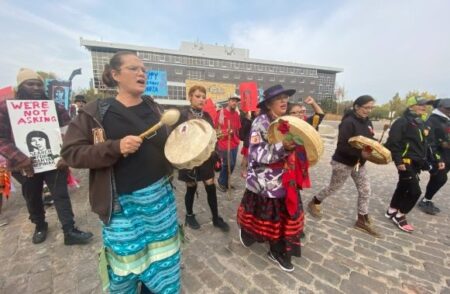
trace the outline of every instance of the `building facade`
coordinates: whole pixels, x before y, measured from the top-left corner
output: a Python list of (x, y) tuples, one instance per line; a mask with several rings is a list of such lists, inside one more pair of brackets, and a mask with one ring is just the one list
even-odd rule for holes
[[(122, 50), (134, 51), (141, 58), (148, 69), (167, 71), (168, 97), (156, 97), (159, 103), (173, 105), (186, 105), (186, 80), (200, 80), (218, 83), (235, 84), (238, 93), (238, 87), (241, 82), (256, 81), (259, 89), (264, 89), (272, 85), (281, 84), (286, 88), (292, 88), (298, 90), (291, 101), (301, 101), (310, 95), (320, 102), (329, 99), (335, 99), (334, 93), (336, 74), (344, 70), (337, 68), (267, 60), (255, 59), (250, 58), (248, 49), (206, 44), (198, 42), (182, 42), (179, 50), (175, 50), (111, 43), (81, 39), (81, 45), (86, 47), (91, 53), (92, 58), (94, 87), (100, 91), (114, 91), (103, 84), (101, 78), (104, 67), (109, 61), (115, 52)], [(223, 97), (224, 101), (229, 97)]]

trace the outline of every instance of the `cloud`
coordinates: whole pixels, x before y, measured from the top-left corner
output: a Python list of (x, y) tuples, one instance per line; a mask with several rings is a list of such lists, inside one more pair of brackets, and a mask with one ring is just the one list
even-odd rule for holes
[(280, 21), (240, 22), (235, 24), (230, 33), (230, 40), (238, 47), (249, 48), (251, 57), (280, 60), (319, 65), (342, 67), (345, 73), (338, 74), (338, 81), (346, 87), (350, 100), (361, 94), (368, 93), (374, 95), (381, 102), (387, 101), (397, 92), (404, 93), (412, 89), (427, 90), (440, 95), (449, 94), (450, 60), (447, 56), (450, 48), (450, 39), (448, 35), (450, 20), (446, 15), (450, 8), (450, 2), (440, 1), (347, 1), (331, 13), (328, 18), (319, 23), (312, 20), (310, 15), (300, 12)]

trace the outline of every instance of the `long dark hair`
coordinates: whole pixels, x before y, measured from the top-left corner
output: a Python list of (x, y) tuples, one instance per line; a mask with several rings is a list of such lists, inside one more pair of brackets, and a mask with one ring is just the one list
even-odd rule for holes
[(105, 67), (102, 76), (102, 80), (105, 85), (109, 87), (115, 87), (118, 85), (116, 80), (112, 77), (112, 70), (114, 70), (119, 71), (122, 64), (122, 58), (123, 56), (132, 55), (137, 56), (136, 52), (130, 51), (118, 51), (118, 52), (114, 54), (112, 58), (110, 59), (109, 64), (105, 64)]
[(342, 120), (347, 117), (351, 114), (356, 110), (356, 108), (355, 106), (361, 107), (366, 104), (372, 101), (376, 101), (375, 100), (372, 96), (368, 95), (361, 95), (363, 96), (359, 96), (353, 103), (353, 105), (351, 109), (346, 110), (342, 118)]
[(46, 147), (47, 149), (51, 149), (49, 139), (46, 133), (45, 133), (41, 131), (34, 130), (34, 131), (29, 132), (26, 137), (26, 141), (29, 152), (33, 152), (36, 148), (35, 146), (31, 145), (31, 140), (33, 137), (44, 138), (46, 142)]

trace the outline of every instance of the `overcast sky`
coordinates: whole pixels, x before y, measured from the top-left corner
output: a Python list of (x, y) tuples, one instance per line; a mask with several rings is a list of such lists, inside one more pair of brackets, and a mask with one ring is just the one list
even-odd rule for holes
[(426, 90), (441, 97), (450, 97), (450, 1), (417, 0), (393, 1), (275, 1), (271, 0), (245, 1), (220, 0), (216, 1), (131, 1), (82, 0), (64, 1), (48, 1), (0, 0), (0, 87), (15, 84), (15, 77), (20, 67), (55, 72), (60, 78), (67, 79), (74, 68), (82, 67), (83, 75), (74, 78), (74, 88), (87, 88), (92, 74), (92, 66), (89, 52), (80, 45), (80, 38), (165, 48), (178, 49), (181, 41), (200, 41), (205, 43), (233, 45), (237, 47), (250, 49), (250, 57), (343, 68), (345, 72), (338, 74), (338, 83), (346, 88), (348, 100), (363, 94), (372, 94), (379, 103), (387, 102), (398, 91), (402, 96), (409, 90)]

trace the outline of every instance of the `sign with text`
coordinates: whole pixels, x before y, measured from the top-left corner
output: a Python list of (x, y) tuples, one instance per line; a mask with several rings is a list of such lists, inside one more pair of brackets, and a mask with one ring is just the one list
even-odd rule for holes
[(228, 98), (236, 94), (236, 84), (221, 83), (209, 81), (199, 80), (185, 80), (186, 88), (186, 98), (189, 99), (188, 94), (191, 87), (195, 85), (203, 85), (206, 89), (206, 97), (211, 98), (213, 101), (218, 102), (228, 100)]
[(16, 147), (21, 151), (32, 159), (35, 173), (43, 172), (56, 169), (56, 164), (58, 160), (62, 143), (61, 134), (55, 104), (52, 100), (7, 100), (7, 106)]
[(241, 110), (245, 112), (253, 111), (257, 111), (258, 97), (258, 90), (257, 83), (255, 82), (244, 82), (239, 85), (239, 89), (241, 100)]
[(167, 72), (165, 71), (148, 71), (147, 74), (147, 80), (146, 89), (144, 93), (144, 95), (158, 96), (162, 96), (167, 97), (168, 95), (167, 76)]
[(53, 100), (57, 103), (63, 106), (67, 110), (69, 110), (71, 90), (71, 82), (69, 81), (63, 81), (51, 79), (46, 79), (45, 82), (48, 97)]

